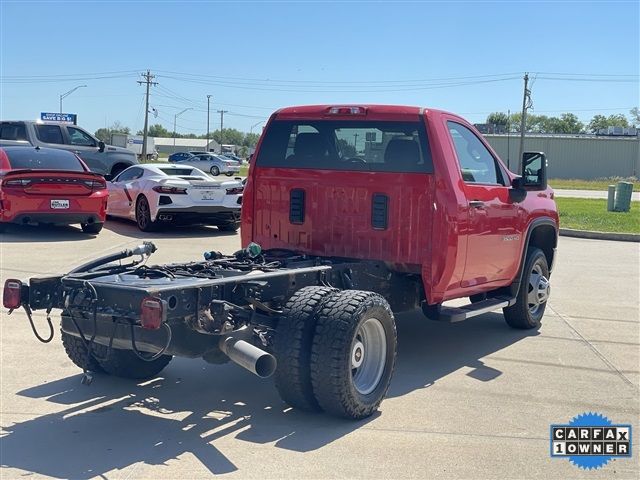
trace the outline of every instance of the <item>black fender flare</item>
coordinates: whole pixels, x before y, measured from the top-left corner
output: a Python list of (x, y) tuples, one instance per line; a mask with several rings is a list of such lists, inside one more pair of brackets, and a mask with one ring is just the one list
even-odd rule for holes
[[(553, 247), (554, 251), (557, 245), (559, 231), (557, 223), (550, 217), (539, 217), (535, 219), (528, 225), (525, 237), (524, 246), (522, 250), (519, 267), (514, 282), (509, 286), (512, 296), (517, 294), (520, 285), (522, 281), (523, 271), (530, 243), (531, 236), (535, 229), (541, 226), (551, 226), (555, 233), (555, 242)], [(552, 265), (549, 265), (550, 273), (552, 269)], [(555, 260), (555, 252), (553, 257)]]

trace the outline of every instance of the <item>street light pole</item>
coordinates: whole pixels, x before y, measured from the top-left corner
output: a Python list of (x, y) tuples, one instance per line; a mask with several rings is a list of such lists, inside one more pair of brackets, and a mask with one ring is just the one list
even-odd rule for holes
[(212, 95), (207, 95), (207, 126), (206, 139), (207, 141), (206, 148), (208, 152), (209, 142), (210, 120), (210, 99)]
[(189, 110), (192, 110), (192, 108), (187, 108), (174, 115), (174, 119), (173, 138), (174, 153), (175, 153), (175, 149), (176, 141), (175, 143), (176, 135), (176, 125), (177, 117)]
[(261, 122), (258, 122), (250, 127), (250, 135), (252, 132), (253, 128), (254, 128), (259, 125), (265, 122), (263, 121), (259, 121)]
[(87, 87), (87, 85), (79, 85), (81, 86), (76, 86), (76, 87), (63, 94), (59, 95), (59, 104), (60, 112), (62, 115), (63, 111), (63, 99), (70, 95), (71, 94), (75, 91), (80, 88)]

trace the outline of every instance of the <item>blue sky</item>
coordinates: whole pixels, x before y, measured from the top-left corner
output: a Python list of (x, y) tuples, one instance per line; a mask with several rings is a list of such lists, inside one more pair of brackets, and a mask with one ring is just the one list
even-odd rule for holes
[(143, 124), (143, 88), (136, 83), (140, 72), (150, 68), (160, 86), (152, 88), (151, 104), (160, 116), (149, 120), (173, 130), (174, 114), (191, 107), (177, 119), (178, 132), (203, 134), (206, 129), (206, 94), (212, 95), (211, 131), (219, 127), (218, 109), (229, 110), (224, 119), (225, 126), (247, 131), (280, 106), (315, 103), (381, 103), (418, 105), (455, 111), (473, 122), (482, 122), (489, 112), (521, 109), (523, 72), (532, 72), (534, 112), (555, 115), (571, 110), (586, 122), (595, 114), (624, 113), (639, 104), (640, 14), (638, 1), (576, 2), (457, 2), (159, 2), (37, 2), (0, 0), (0, 117), (4, 119), (38, 118), (40, 111), (59, 111), (59, 95), (78, 85), (87, 85), (64, 99), (64, 111), (79, 114), (79, 124), (92, 131), (117, 121), (137, 131)]

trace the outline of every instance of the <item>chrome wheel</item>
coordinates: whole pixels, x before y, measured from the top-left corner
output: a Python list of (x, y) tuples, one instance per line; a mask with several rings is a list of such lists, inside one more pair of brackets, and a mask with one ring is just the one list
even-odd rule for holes
[(350, 360), (351, 366), (352, 381), (355, 388), (360, 394), (365, 395), (369, 394), (374, 391), (378, 385), (383, 374), (386, 362), (387, 352), (387, 344), (384, 327), (378, 319), (374, 318), (369, 318), (362, 323), (359, 327), (352, 345)]
[(531, 315), (536, 315), (541, 307), (543, 305), (547, 302), (550, 292), (550, 282), (544, 275), (542, 268), (539, 264), (535, 264), (532, 269), (529, 278), (528, 291), (527, 298), (528, 308)]

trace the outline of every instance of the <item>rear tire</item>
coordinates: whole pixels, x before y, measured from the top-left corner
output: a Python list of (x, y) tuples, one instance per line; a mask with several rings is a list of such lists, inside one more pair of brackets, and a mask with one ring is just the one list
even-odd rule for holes
[(236, 232), (240, 227), (240, 223), (228, 223), (230, 224), (217, 225), (217, 228), (222, 231), (227, 232)]
[(509, 307), (503, 309), (504, 316), (508, 325), (514, 328), (521, 329), (538, 329), (541, 325), (541, 320), (544, 314), (549, 293), (549, 270), (545, 254), (538, 248), (530, 247), (527, 253), (522, 279), (519, 290), (516, 297), (516, 303)]
[(352, 419), (361, 419), (369, 416), (376, 411), (388, 390), (395, 364), (397, 341), (395, 322), (389, 305), (385, 299), (376, 293), (356, 290), (346, 290), (332, 295), (323, 306), (319, 313), (312, 346), (311, 365), (311, 377), (314, 394), (320, 407), (324, 410), (335, 415)]
[(220, 171), (218, 167), (216, 166), (212, 166), (210, 169), (210, 171), (211, 175), (216, 176), (218, 176), (220, 173)]
[(90, 224), (81, 224), (82, 231), (85, 233), (94, 234), (98, 234), (102, 229), (104, 224), (102, 223), (92, 223)]
[[(69, 334), (61, 330), (61, 337), (63, 345), (68, 357), (75, 365), (84, 370), (102, 373), (104, 371), (97, 360), (90, 354), (81, 338)], [(105, 346), (94, 343), (92, 347), (96, 353), (98, 355), (102, 356), (106, 354), (107, 349)]]
[(148, 202), (145, 196), (141, 195), (138, 199), (136, 203), (135, 216), (138, 227), (141, 231), (148, 232), (155, 231), (156, 223), (151, 220), (150, 209)]
[(319, 310), (330, 296), (339, 290), (329, 287), (310, 286), (298, 290), (287, 302), (282, 316), (277, 325), (274, 343), (274, 352), (278, 365), (275, 374), (275, 385), (282, 399), (291, 406), (305, 411), (319, 411), (320, 407), (314, 396), (311, 380), (310, 363), (312, 342)]
[(124, 378), (139, 379), (143, 379), (155, 376), (166, 367), (166, 365), (172, 360), (172, 355), (162, 355), (157, 359), (149, 362), (141, 359), (132, 351), (128, 350), (121, 350), (113, 348), (110, 354), (106, 361), (99, 361), (101, 368), (107, 373), (111, 375)]

